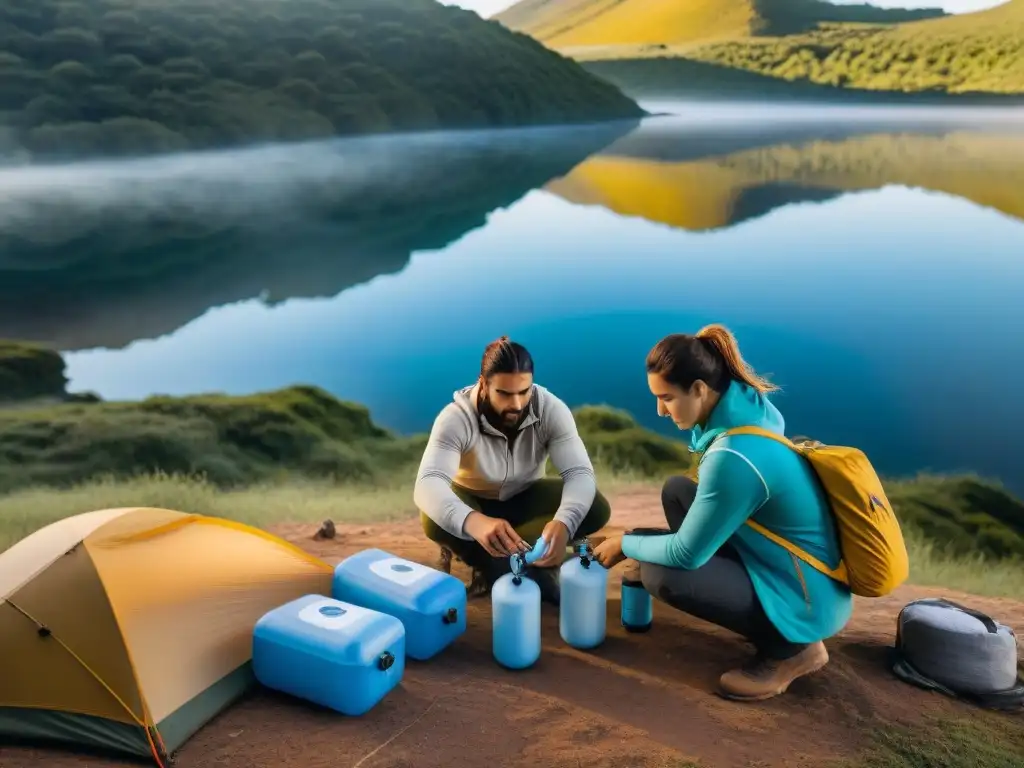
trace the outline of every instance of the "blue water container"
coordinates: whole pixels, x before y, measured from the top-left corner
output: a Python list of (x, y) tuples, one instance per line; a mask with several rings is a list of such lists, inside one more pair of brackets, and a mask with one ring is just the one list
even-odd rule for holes
[(348, 557), (336, 566), (333, 578), (332, 593), (335, 598), (394, 616), (403, 622), (406, 632), (406, 652), (409, 657), (419, 660), (429, 659), (444, 649), (466, 631), (466, 587), (459, 579), (434, 568), (401, 558), (380, 549), (367, 549)]
[(512, 555), (512, 572), (504, 574), (494, 584), (491, 591), (492, 617), (492, 650), (495, 660), (504, 667), (511, 669), (522, 669), (530, 667), (538, 660), (541, 649), (541, 598), (539, 586), (531, 579), (523, 574), (524, 564), (518, 555)]
[(621, 624), (628, 632), (637, 633), (643, 633), (649, 631), (653, 622), (653, 607), (652, 598), (640, 580), (629, 579), (624, 576), (621, 582)]
[(401, 622), (392, 616), (319, 595), (306, 595), (269, 612), (256, 623), (253, 638), (253, 668), (256, 679), (268, 688), (298, 697), (350, 716), (363, 715), (401, 682), (405, 667), (405, 630)]
[(576, 546), (576, 556), (563, 563), (560, 569), (560, 635), (567, 644), (579, 649), (589, 649), (600, 645), (606, 637), (606, 619), (608, 572), (593, 556), (586, 539)]

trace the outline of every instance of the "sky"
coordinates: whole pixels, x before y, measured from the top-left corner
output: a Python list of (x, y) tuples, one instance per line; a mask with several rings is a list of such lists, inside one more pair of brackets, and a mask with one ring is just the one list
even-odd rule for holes
[[(916, 7), (941, 7), (948, 12), (959, 13), (980, 10), (1002, 4), (1003, 0), (870, 0), (871, 4), (888, 8), (903, 7), (909, 8)], [(475, 11), (481, 15), (486, 17), (514, 4), (515, 0), (440, 0), (443, 4), (456, 5)], [(846, 0), (847, 3), (854, 2), (862, 2), (862, 0)]]

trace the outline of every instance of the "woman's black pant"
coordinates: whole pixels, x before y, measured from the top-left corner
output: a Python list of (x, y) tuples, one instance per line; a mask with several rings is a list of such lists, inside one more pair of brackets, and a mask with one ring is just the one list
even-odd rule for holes
[[(787, 641), (767, 617), (755, 591), (749, 575), (738, 554), (730, 544), (726, 542), (708, 562), (696, 569), (688, 570), (641, 562), (641, 573), (644, 586), (651, 595), (679, 610), (742, 635), (754, 645), (760, 655), (774, 659), (785, 659), (794, 656), (808, 646)], [(641, 535), (663, 535), (678, 531), (696, 495), (696, 482), (684, 476), (673, 476), (667, 480), (662, 489), (662, 503), (669, 531), (654, 529), (639, 529), (632, 532)]]

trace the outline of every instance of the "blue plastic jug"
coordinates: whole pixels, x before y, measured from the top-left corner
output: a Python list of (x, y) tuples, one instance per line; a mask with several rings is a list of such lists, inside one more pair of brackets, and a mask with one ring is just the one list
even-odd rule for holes
[(623, 576), (621, 583), (621, 624), (628, 632), (639, 633), (647, 632), (651, 628), (653, 621), (653, 609), (652, 598), (643, 585), (642, 581), (629, 579)]
[(588, 541), (584, 540), (575, 546), (576, 556), (562, 564), (560, 571), (560, 633), (563, 640), (569, 645), (579, 649), (589, 649), (601, 645), (606, 635), (607, 586), (608, 572), (593, 556)]
[(255, 679), (268, 688), (301, 698), (350, 716), (365, 714), (402, 680), (405, 667), (405, 630), (398, 618), (319, 595), (307, 595), (270, 611), (258, 620), (253, 631), (252, 663)]
[(539, 657), (541, 649), (541, 598), (539, 586), (524, 574), (527, 561), (532, 562), (541, 555), (546, 544), (542, 538), (526, 557), (514, 553), (510, 558), (512, 572), (503, 575), (495, 583), (491, 591), (492, 615), (492, 652), (497, 662), (503, 666), (512, 669), (522, 669), (532, 666)]
[(333, 598), (392, 615), (401, 620), (406, 629), (406, 653), (412, 659), (425, 660), (437, 655), (466, 631), (466, 587), (459, 579), (434, 568), (398, 557), (381, 549), (367, 549), (348, 557), (336, 566), (332, 586)]

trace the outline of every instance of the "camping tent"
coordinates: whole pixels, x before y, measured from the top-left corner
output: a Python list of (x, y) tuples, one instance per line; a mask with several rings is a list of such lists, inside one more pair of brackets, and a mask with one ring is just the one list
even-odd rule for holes
[(151, 757), (159, 765), (206, 722), (240, 696), (251, 684), (251, 637), (255, 622), (267, 611), (304, 594), (330, 594), (331, 569), (326, 563), (263, 531), (226, 520), (154, 508), (125, 508), (84, 513), (46, 526), (0, 554), (0, 738), (49, 740)]

